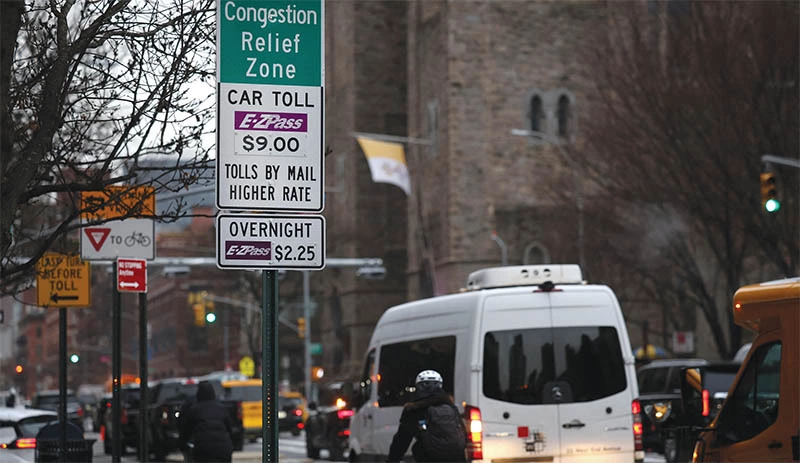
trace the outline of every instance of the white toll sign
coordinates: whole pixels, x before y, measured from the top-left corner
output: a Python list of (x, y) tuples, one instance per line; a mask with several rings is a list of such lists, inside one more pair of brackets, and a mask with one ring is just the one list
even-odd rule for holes
[(323, 151), (323, 92), (321, 87), (234, 84), (220, 82), (219, 87), (219, 100), (217, 182), (217, 204), (220, 209), (315, 212), (321, 212), (323, 208), (324, 176)]
[(246, 214), (219, 214), (217, 218), (217, 264), (219, 268), (226, 269), (297, 270), (319, 270), (325, 267), (325, 221), (322, 215), (268, 215)]

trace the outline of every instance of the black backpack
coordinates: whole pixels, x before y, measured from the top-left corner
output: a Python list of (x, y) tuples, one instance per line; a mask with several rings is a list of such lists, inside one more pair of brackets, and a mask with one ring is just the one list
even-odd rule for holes
[(464, 461), (466, 442), (466, 433), (462, 419), (456, 407), (450, 403), (428, 406), (425, 425), (420, 427), (417, 437), (417, 441), (426, 460), (433, 461)]

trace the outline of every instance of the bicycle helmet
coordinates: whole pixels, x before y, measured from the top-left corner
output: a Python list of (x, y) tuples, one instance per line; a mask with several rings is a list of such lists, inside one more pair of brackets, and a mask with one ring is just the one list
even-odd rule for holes
[(440, 389), (442, 389), (442, 382), (443, 384), (442, 376), (437, 372), (433, 370), (424, 370), (417, 375), (415, 383), (417, 392), (424, 394), (428, 394)]

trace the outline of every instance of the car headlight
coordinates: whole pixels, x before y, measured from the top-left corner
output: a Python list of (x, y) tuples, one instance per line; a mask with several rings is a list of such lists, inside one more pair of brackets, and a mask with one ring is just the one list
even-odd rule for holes
[(649, 414), (653, 421), (660, 423), (667, 420), (671, 414), (672, 407), (671, 402), (667, 401), (665, 402), (657, 402), (653, 404), (647, 412)]

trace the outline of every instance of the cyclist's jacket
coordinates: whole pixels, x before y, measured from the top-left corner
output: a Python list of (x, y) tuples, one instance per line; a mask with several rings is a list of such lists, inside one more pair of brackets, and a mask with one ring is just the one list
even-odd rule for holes
[[(416, 437), (417, 439), (412, 449), (415, 461), (420, 462), (442, 461), (451, 462), (463, 462), (467, 460), (463, 449), (446, 457), (438, 458), (427, 452), (420, 437), (420, 433), (426, 432), (427, 420), (429, 416), (427, 408), (439, 405), (448, 405), (454, 407), (452, 398), (447, 392), (440, 390), (430, 395), (419, 398), (414, 401), (406, 403), (403, 409), (398, 429), (393, 438), (388, 458), (388, 462), (397, 462), (401, 460), (412, 440)], [(451, 425), (453, 434), (462, 436), (462, 441), (465, 434), (463, 422), (459, 421)]]

